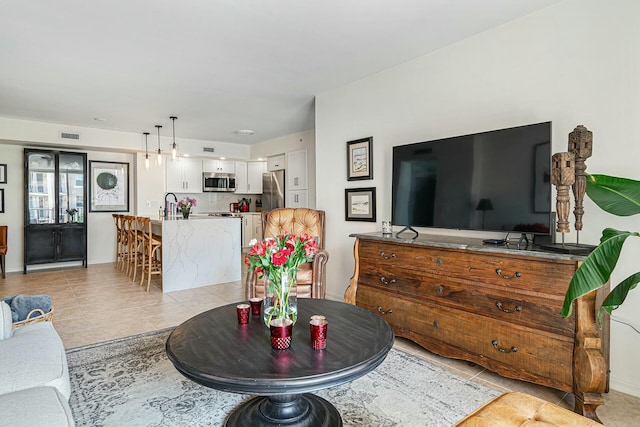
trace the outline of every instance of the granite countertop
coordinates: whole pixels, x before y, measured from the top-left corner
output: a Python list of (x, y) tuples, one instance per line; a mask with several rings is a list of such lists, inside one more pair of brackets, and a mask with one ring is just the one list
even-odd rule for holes
[(543, 258), (563, 260), (582, 261), (586, 258), (586, 255), (571, 254), (551, 251), (535, 247), (530, 243), (528, 245), (523, 241), (519, 249), (517, 245), (517, 241), (512, 240), (508, 243), (504, 245), (483, 244), (483, 239), (466, 237), (426, 234), (420, 233), (416, 239), (412, 239), (413, 234), (410, 232), (405, 232), (400, 238), (395, 237), (395, 233), (388, 235), (384, 235), (380, 232), (373, 233), (356, 233), (350, 234), (350, 237), (355, 237), (361, 239), (373, 240), (435, 247), (472, 250), (481, 252), (507, 254), (513, 255), (532, 256)]

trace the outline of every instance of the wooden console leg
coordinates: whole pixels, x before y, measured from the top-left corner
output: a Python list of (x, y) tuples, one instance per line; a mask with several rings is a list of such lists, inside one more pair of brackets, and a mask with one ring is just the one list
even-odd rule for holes
[(345, 291), (344, 296), (344, 302), (354, 305), (356, 304), (356, 293), (358, 284), (359, 272), (359, 255), (358, 251), (359, 247), (359, 239), (356, 239), (354, 245), (354, 255), (355, 263), (354, 274), (350, 280), (350, 284)]
[(604, 400), (601, 394), (606, 390), (608, 374), (608, 362), (605, 357), (603, 343), (603, 331), (598, 324), (596, 314), (599, 306), (596, 302), (596, 290), (576, 300), (575, 306), (576, 326), (576, 342), (574, 350), (574, 366), (573, 370), (575, 403), (574, 411), (596, 421), (600, 422), (596, 414), (597, 407), (604, 404)]
[(575, 399), (574, 412), (580, 414), (597, 422), (602, 423), (602, 422), (598, 417), (596, 413), (597, 407), (604, 404), (604, 400), (600, 393), (579, 393), (575, 395)]

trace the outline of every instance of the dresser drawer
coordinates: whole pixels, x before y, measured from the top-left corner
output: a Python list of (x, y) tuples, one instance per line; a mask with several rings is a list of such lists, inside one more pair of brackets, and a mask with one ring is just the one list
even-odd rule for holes
[(517, 326), (475, 314), (422, 302), (417, 302), (401, 297), (391, 295), (365, 286), (358, 289), (356, 300), (357, 304), (380, 315), (393, 326), (399, 336), (422, 336), (475, 355), (481, 360), (488, 359), (505, 366), (510, 366), (513, 371), (523, 371), (565, 385), (569, 390), (573, 383), (572, 372), (573, 343), (570, 338)]
[(480, 283), (429, 274), (418, 274), (405, 270), (400, 273), (380, 265), (366, 267), (359, 273), (358, 286), (368, 286), (385, 292), (404, 296), (417, 301), (429, 301), (435, 304), (450, 307), (491, 317), (495, 319), (573, 337), (575, 332), (574, 313), (566, 319), (560, 315), (563, 300), (555, 298), (547, 298)]
[(418, 245), (407, 245), (361, 241), (359, 251), (361, 270), (374, 267), (384, 272), (399, 274), (411, 273), (415, 275), (426, 274), (456, 278), (538, 293), (552, 298), (563, 299), (570, 280), (576, 268), (575, 262), (569, 261), (510, 256), (499, 254), (494, 255), (480, 252), (454, 250), (443, 248), (428, 248)]

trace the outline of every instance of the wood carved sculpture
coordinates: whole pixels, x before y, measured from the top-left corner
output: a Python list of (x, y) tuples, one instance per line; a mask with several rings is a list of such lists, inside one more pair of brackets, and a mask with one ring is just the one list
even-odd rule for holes
[(558, 219), (557, 224), (557, 231), (562, 233), (563, 244), (564, 242), (564, 233), (569, 233), (569, 224), (568, 220), (570, 204), (569, 188), (575, 181), (575, 164), (573, 154), (569, 152), (556, 153), (552, 157), (552, 183), (556, 188), (557, 192), (556, 201), (556, 207)]
[(586, 165), (585, 160), (592, 156), (592, 143), (593, 139), (592, 132), (582, 125), (578, 125), (569, 135), (568, 151), (574, 155), (575, 169), (575, 181), (572, 187), (575, 203), (574, 213), (575, 221), (575, 230), (578, 231), (582, 230), (583, 223), (582, 220), (584, 213), (583, 202), (586, 190), (586, 179), (585, 175)]

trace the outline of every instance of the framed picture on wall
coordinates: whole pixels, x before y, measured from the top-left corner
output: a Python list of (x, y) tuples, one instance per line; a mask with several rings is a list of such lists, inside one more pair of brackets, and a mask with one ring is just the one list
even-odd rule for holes
[(376, 188), (374, 187), (367, 188), (345, 189), (345, 221), (359, 221), (376, 222)]
[(120, 162), (89, 161), (90, 177), (89, 189), (90, 201), (90, 212), (129, 212), (129, 164)]
[(373, 178), (372, 137), (365, 138), (347, 142), (347, 181), (374, 179)]
[(4, 189), (0, 189), (0, 213), (4, 213), (5, 212), (4, 203)]
[(0, 164), (0, 184), (7, 184), (7, 164)]

